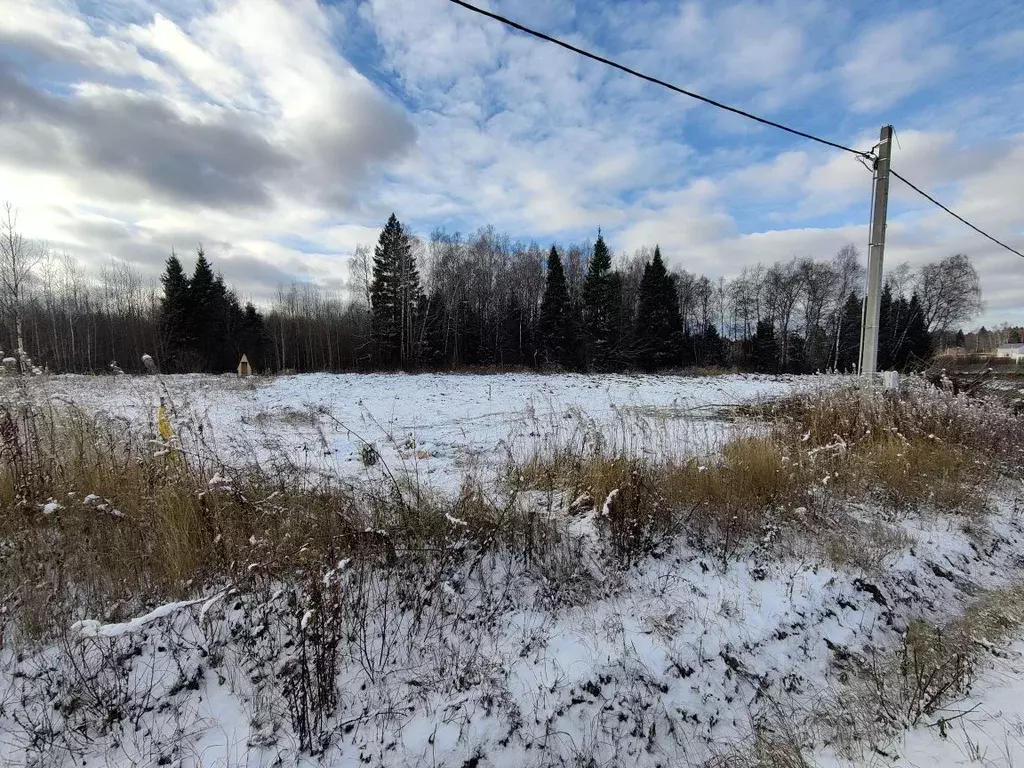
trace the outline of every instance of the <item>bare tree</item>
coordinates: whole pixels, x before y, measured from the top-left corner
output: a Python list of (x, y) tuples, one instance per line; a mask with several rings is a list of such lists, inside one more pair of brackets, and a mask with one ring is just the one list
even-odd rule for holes
[(358, 245), (349, 260), (349, 267), (353, 289), (353, 299), (361, 303), (368, 309), (372, 306), (370, 298), (372, 283), (372, 249), (365, 245)]
[(776, 262), (765, 274), (763, 290), (767, 309), (780, 338), (781, 364), (785, 367), (789, 361), (790, 335), (795, 307), (801, 298), (804, 287), (797, 269), (796, 259), (787, 263)]
[(850, 295), (856, 293), (864, 286), (865, 268), (857, 248), (851, 243), (841, 247), (830, 264), (836, 277), (834, 301), (831, 311), (830, 325), (832, 340), (832, 355), (826, 366), (838, 368), (842, 334), (844, 330), (843, 324), (845, 303)]
[(975, 317), (983, 308), (979, 278), (967, 255), (959, 253), (937, 262), (926, 265), (920, 269), (914, 286), (920, 302), (928, 330), (934, 333), (942, 334)]
[(885, 282), (889, 285), (893, 295), (897, 297), (902, 297), (909, 298), (909, 294), (914, 292), (917, 288), (913, 285), (915, 276), (907, 262), (901, 262), (888, 272), (885, 277)]
[(835, 289), (839, 278), (829, 263), (816, 261), (810, 258), (803, 258), (796, 263), (796, 276), (801, 288), (800, 296), (803, 307), (803, 318), (805, 345), (805, 356), (812, 369), (821, 369), (827, 367), (831, 344), (825, 332), (823, 319), (830, 306), (835, 303)]
[(3, 309), (13, 331), (12, 341), (15, 346), (15, 354), (19, 357), (24, 355), (24, 340), (22, 311), (26, 288), (33, 271), (42, 260), (47, 249), (41, 244), (24, 238), (17, 228), (18, 211), (11, 202), (6, 202), (0, 224), (0, 288), (2, 292)]

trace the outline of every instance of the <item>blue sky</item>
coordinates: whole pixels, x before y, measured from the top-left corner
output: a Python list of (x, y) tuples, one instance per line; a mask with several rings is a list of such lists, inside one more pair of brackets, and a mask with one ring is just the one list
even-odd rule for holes
[[(484, 224), (542, 244), (592, 237), (600, 225), (617, 253), (658, 242), (670, 264), (715, 276), (736, 274), (745, 264), (804, 256), (828, 257), (849, 241), (865, 249), (871, 175), (852, 157), (726, 114), (511, 31), (442, 0), (282, 1), (0, 0), (0, 196), (20, 206), (23, 228), (94, 267), (115, 256), (155, 275), (171, 247), (187, 251), (199, 241), (244, 293), (262, 299), (293, 278), (343, 286), (346, 259), (358, 244), (369, 244), (392, 209), (423, 236), (438, 226), (469, 232)], [(869, 149), (884, 122), (894, 123), (899, 139), (893, 166), (990, 232), (1024, 249), (1024, 4), (1009, 2), (723, 2), (503, 0), (488, 7), (669, 81), (849, 145)], [(1024, 321), (1024, 262), (984, 240), (893, 182), (887, 263), (918, 265), (962, 250), (979, 268), (988, 307), (982, 321)]]

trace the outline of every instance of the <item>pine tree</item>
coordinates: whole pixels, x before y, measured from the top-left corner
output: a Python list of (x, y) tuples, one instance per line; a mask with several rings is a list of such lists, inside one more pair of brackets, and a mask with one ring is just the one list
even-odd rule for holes
[(919, 367), (925, 364), (931, 359), (933, 352), (933, 344), (928, 331), (920, 301), (916, 293), (911, 298), (908, 307), (907, 327), (906, 336), (907, 342), (906, 367)]
[(840, 329), (838, 337), (835, 364), (837, 370), (844, 373), (856, 371), (859, 367), (862, 317), (862, 301), (855, 293), (851, 293), (844, 305)]
[(616, 288), (619, 284), (613, 276), (611, 269), (611, 256), (602, 235), (599, 234), (583, 285), (583, 316), (585, 331), (587, 336), (590, 367), (599, 370), (609, 370), (614, 363), (617, 328), (616, 305), (621, 306), (621, 294), (616, 298)]
[(547, 272), (545, 288), (541, 305), (539, 322), (540, 346), (544, 362), (548, 365), (568, 366), (571, 358), (570, 339), (572, 324), (570, 301), (563, 267), (560, 256), (556, 248), (552, 245), (547, 261)]
[(370, 293), (371, 303), (371, 329), (377, 363), (383, 367), (412, 366), (416, 356), (416, 320), (421, 291), (418, 272), (409, 236), (393, 212), (380, 235), (374, 254), (373, 269), (373, 280)]
[(757, 323), (756, 332), (752, 342), (752, 360), (755, 370), (762, 373), (777, 373), (780, 359), (780, 348), (775, 333), (774, 326), (770, 320), (762, 320)]
[(177, 370), (181, 363), (182, 352), (189, 349), (192, 343), (190, 323), (189, 281), (176, 254), (172, 252), (166, 263), (165, 273), (161, 278), (164, 293), (160, 306), (160, 328), (162, 343), (166, 351), (167, 360), (163, 361), (166, 368), (170, 370)]
[(699, 345), (700, 349), (698, 364), (705, 367), (718, 367), (726, 364), (726, 354), (725, 343), (714, 324), (708, 324), (705, 329), (700, 339)]
[(660, 248), (656, 246), (652, 261), (645, 266), (641, 281), (634, 347), (635, 354), (641, 366), (649, 371), (672, 365), (678, 358), (682, 324), (674, 281), (668, 273), (661, 256)]
[(246, 355), (254, 372), (261, 372), (269, 369), (269, 358), (271, 339), (266, 327), (264, 317), (251, 302), (247, 302), (242, 313), (240, 328), (239, 360), (242, 354)]

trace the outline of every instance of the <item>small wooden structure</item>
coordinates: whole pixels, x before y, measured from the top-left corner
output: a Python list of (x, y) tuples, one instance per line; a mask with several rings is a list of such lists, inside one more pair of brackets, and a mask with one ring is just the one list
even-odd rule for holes
[(246, 355), (243, 353), (237, 368), (237, 375), (240, 377), (246, 377), (252, 375), (251, 367)]

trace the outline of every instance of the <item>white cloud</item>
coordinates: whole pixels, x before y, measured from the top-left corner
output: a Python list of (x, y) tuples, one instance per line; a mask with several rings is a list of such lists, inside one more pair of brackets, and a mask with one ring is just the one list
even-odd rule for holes
[(986, 53), (998, 59), (1004, 59), (1019, 58), (1024, 50), (1024, 27), (1004, 32), (985, 42), (981, 47), (982, 52)]
[[(437, 224), (468, 230), (489, 222), (515, 236), (555, 240), (592, 236), (602, 225), (615, 251), (660, 243), (670, 263), (715, 275), (733, 275), (750, 262), (832, 254), (847, 242), (866, 245), (870, 175), (853, 157), (782, 136), (501, 27), (443, 1), (381, 0), (329, 7), (310, 0), (212, 0), (187, 4), (134, 0), (103, 5), (103, 16), (87, 18), (70, 0), (0, 1), (0, 45), (26, 53), (17, 66), (0, 58), (0, 192), (21, 206), (24, 226), (94, 265), (112, 255), (146, 265), (154, 275), (172, 245), (185, 253), (200, 241), (243, 294), (266, 298), (281, 279), (312, 279), (335, 287), (345, 280), (344, 258), (358, 243), (370, 243), (391, 210), (425, 234)], [(688, 87), (866, 149), (877, 140), (877, 123), (936, 87), (956, 64), (957, 75), (1004, 73), (1020, 32), (1006, 32), (984, 44), (962, 45), (940, 9), (915, 13), (896, 3), (866, 17), (830, 3), (795, 0), (725, 3), (604, 3), (494, 0), (500, 11)], [(988, 229), (1020, 245), (1024, 138), (983, 139), (961, 127), (981, 118), (999, 136), (995, 106), (1013, 103), (1024, 84), (1008, 78), (950, 99), (935, 97), (931, 113), (896, 113), (901, 147), (894, 150), (894, 166)], [(1024, 312), (1012, 290), (1010, 256), (894, 184), (888, 262), (929, 260), (963, 249), (979, 263), (992, 317)], [(42, 88), (42, 78), (73, 70), (74, 78)], [(31, 61), (61, 62), (33, 79)]]
[(896, 19), (890, 19), (862, 33), (851, 45), (840, 71), (854, 112), (869, 112), (889, 107), (940, 75), (953, 64), (955, 58), (953, 46), (933, 42), (936, 26), (934, 14), (923, 11)]
[[(65, 95), (53, 94), (31, 79), (31, 69), (20, 72), (0, 63), (0, 185), (23, 211), (22, 222), (30, 235), (41, 236), (96, 264), (111, 255), (132, 260), (132, 251), (154, 257), (176, 247), (185, 251), (203, 240), (239, 264), (249, 257), (280, 266), (279, 274), (328, 279), (342, 271), (336, 257), (329, 269), (318, 258), (274, 243), (292, 232), (316, 240), (326, 250), (350, 251), (356, 243), (333, 223), (339, 214), (363, 218), (361, 197), (382, 163), (398, 161), (415, 137), (409, 118), (348, 63), (331, 43), (336, 19), (314, 1), (222, 0), (181, 21), (156, 12), (147, 21), (109, 18), (87, 22), (74, 6), (56, 1), (23, 6), (0, 0), (0, 15), (16, 21), (0, 30), (2, 40), (43, 60), (57, 60), (79, 65)], [(126, 226), (96, 225), (95, 217)], [(123, 75), (140, 78), (124, 84)]]

